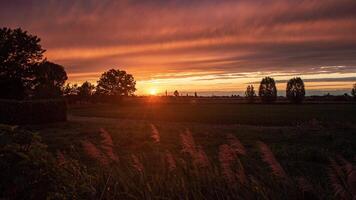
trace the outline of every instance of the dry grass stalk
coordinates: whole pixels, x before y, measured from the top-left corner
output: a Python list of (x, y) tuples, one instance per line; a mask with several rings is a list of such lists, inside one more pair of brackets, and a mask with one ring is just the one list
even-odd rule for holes
[(168, 166), (168, 171), (171, 172), (175, 170), (177, 168), (175, 159), (174, 158), (172, 154), (167, 150), (165, 154), (165, 159)]
[(87, 154), (89, 156), (93, 159), (99, 161), (102, 165), (106, 165), (108, 164), (108, 160), (104, 154), (92, 143), (86, 140), (85, 139), (82, 143), (84, 150)]
[(61, 151), (58, 150), (56, 154), (57, 154), (57, 162), (59, 166), (61, 166), (65, 164), (66, 163), (66, 159), (64, 155)]
[(185, 133), (181, 133), (180, 136), (181, 136), (182, 148), (182, 152), (187, 153), (190, 155), (193, 161), (193, 163), (196, 167), (205, 168), (210, 166), (210, 163), (208, 158), (205, 152), (201, 146), (196, 146), (194, 139), (191, 132), (187, 129)]
[(195, 165), (196, 166), (202, 168), (206, 168), (210, 167), (210, 163), (207, 155), (201, 146), (198, 146), (194, 157), (193, 156), (193, 161)]
[(115, 152), (114, 153), (113, 147), (114, 147), (112, 138), (110, 134), (104, 129), (100, 129), (100, 134), (103, 139), (101, 142), (101, 147), (105, 152), (108, 157), (113, 161), (117, 161), (116, 162), (120, 159), (119, 158)]
[(196, 147), (194, 139), (190, 131), (187, 129), (185, 133), (182, 133), (180, 134), (182, 146), (182, 152), (187, 153), (193, 157), (195, 155), (196, 151)]
[(298, 188), (304, 193), (312, 193), (314, 192), (314, 188), (312, 184), (305, 178), (304, 177), (301, 177), (297, 178), (297, 180)]
[(137, 171), (140, 173), (143, 173), (144, 171), (144, 167), (140, 160), (139, 159), (136, 155), (132, 154), (131, 156), (132, 160), (132, 167)]
[(236, 181), (235, 178), (234, 172), (232, 169), (232, 165), (236, 158), (236, 154), (234, 150), (228, 145), (226, 144), (224, 144), (219, 147), (219, 160), (222, 171), (222, 173), (224, 177), (228, 182), (232, 183)]
[(151, 130), (151, 138), (152, 138), (154, 142), (159, 143), (160, 141), (160, 135), (158, 129), (152, 124), (150, 124), (152, 132)]
[(235, 152), (241, 155), (246, 155), (246, 150), (244, 146), (242, 144), (237, 138), (237, 137), (231, 134), (228, 134), (227, 137), (227, 139), (230, 145)]
[(339, 158), (340, 162), (341, 160), (342, 165), (339, 165), (334, 159), (330, 159), (330, 163), (328, 173), (331, 184), (334, 191), (334, 195), (342, 199), (355, 199), (356, 197), (356, 176), (355, 167), (350, 163), (344, 159), (340, 157)]
[(287, 175), (282, 167), (275, 157), (273, 153), (268, 146), (264, 143), (260, 141), (258, 143), (262, 156), (263, 161), (267, 163), (269, 165), (272, 170), (273, 174), (281, 178), (288, 178)]

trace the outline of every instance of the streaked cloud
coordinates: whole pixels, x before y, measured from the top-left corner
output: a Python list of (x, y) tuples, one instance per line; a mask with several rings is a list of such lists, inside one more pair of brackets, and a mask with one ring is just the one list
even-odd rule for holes
[[(188, 91), (214, 89), (218, 90), (243, 89), (246, 83), (256, 81), (266, 75), (274, 75), (280, 81), (279, 77), (299, 76), (307, 77), (306, 81), (317, 80), (331, 83), (342, 82), (346, 89), (345, 76), (353, 76), (356, 72), (356, 0), (249, 0), (225, 0), (161, 0), (155, 1), (133, 0), (84, 0), (74, 1), (64, 0), (60, 1), (50, 0), (14, 0), (1, 2), (0, 11), (0, 24), (11, 27), (21, 27), (41, 37), (43, 46), (47, 49), (46, 55), (49, 59), (65, 66), (71, 82), (80, 82), (86, 80), (95, 81), (103, 71), (114, 67), (124, 69), (136, 76), (140, 93), (158, 81), (162, 90), (178, 87)], [(320, 89), (328, 88), (320, 85)], [(355, 80), (350, 78), (348, 82)]]

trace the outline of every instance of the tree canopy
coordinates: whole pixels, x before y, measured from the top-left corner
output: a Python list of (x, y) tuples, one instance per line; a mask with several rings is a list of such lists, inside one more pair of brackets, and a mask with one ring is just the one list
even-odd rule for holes
[(303, 80), (299, 77), (295, 77), (295, 78), (290, 79), (287, 84), (286, 93), (287, 98), (292, 102), (295, 103), (300, 103), (304, 100), (305, 94), (305, 89)]
[(41, 61), (43, 57), (44, 50), (39, 43), (40, 43), (40, 39), (19, 28), (16, 29), (2, 28), (0, 30), (0, 98), (8, 98), (21, 99), (25, 97), (25, 93), (26, 89), (30, 89), (31, 85), (30, 82), (33, 78), (33, 74), (31, 73), (31, 69)]
[(63, 66), (50, 62), (45, 59), (43, 61), (43, 54), (45, 51), (40, 44), (40, 38), (20, 29), (0, 28), (0, 98), (15, 99), (23, 99), (32, 96), (42, 98), (49, 98), (61, 96), (61, 88), (67, 79), (67, 76)]
[(356, 82), (353, 86), (351, 93), (354, 98), (356, 98)]
[(34, 76), (33, 85), (35, 93), (35, 97), (45, 98), (56, 97), (60, 96), (61, 94), (61, 89), (67, 79), (67, 75), (65, 71), (63, 66), (51, 62), (44, 60), (46, 61), (41, 62), (38, 66), (34, 67), (33, 72)]
[(102, 74), (98, 82), (96, 90), (97, 93), (102, 95), (119, 96), (126, 96), (133, 95), (133, 94), (136, 90), (135, 86), (136, 82), (131, 74), (125, 73), (127, 72), (122, 70), (116, 69), (111, 69)]
[(89, 82), (87, 81), (85, 81), (81, 86), (77, 88), (78, 90), (78, 95), (83, 98), (86, 98), (91, 96), (94, 92), (95, 86)]
[(263, 78), (260, 84), (259, 91), (259, 95), (262, 101), (263, 102), (267, 103), (271, 103), (275, 101), (276, 101), (277, 97), (277, 90), (276, 86), (275, 81), (273, 78), (269, 77), (264, 77), (266, 78)]
[(249, 102), (253, 102), (256, 95), (253, 85), (248, 85), (246, 89), (245, 94), (246, 97)]

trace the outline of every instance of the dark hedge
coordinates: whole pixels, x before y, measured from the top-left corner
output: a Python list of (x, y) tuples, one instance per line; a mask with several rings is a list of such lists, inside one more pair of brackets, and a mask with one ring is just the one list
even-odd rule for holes
[(66, 115), (67, 109), (66, 102), (62, 99), (52, 99), (48, 100), (29, 100), (25, 101), (11, 100), (0, 100), (0, 123), (15, 124), (35, 124), (55, 122), (66, 121)]

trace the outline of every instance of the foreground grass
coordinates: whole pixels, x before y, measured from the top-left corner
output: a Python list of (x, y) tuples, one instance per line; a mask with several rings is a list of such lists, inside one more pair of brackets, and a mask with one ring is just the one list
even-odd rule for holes
[[(279, 162), (294, 184), (299, 176), (309, 181), (322, 198), (332, 198), (333, 194), (327, 171), (331, 158), (341, 156), (353, 162), (356, 151), (356, 128), (350, 123), (332, 123), (314, 120), (293, 126), (261, 126), (222, 124), (211, 124), (141, 120), (131, 120), (114, 117), (109, 114), (119, 111), (92, 107), (81, 111), (79, 116), (69, 116), (69, 122), (40, 126), (26, 127), (39, 133), (52, 152), (60, 151), (78, 160), (88, 166), (91, 173), (99, 175), (101, 181), (97, 189), (102, 198), (178, 198), (203, 199), (208, 197), (225, 199), (234, 198), (248, 198), (283, 199), (292, 195), (296, 198), (300, 198), (296, 185), (289, 189), (289, 184), (276, 180), (269, 166), (263, 161), (256, 141), (262, 141), (269, 146)], [(238, 138), (247, 150), (247, 154), (238, 157), (248, 176), (248, 187), (237, 186), (232, 189), (228, 189), (230, 183), (225, 181), (224, 174), (220, 173), (221, 164), (219, 158), (220, 146), (228, 143), (226, 134), (232, 134)], [(95, 159), (87, 153), (83, 147), (83, 141), (88, 141), (100, 149), (103, 139), (100, 134), (102, 129), (108, 133), (112, 139), (114, 153), (118, 156), (119, 160), (110, 164), (102, 163), (100, 159)], [(182, 151), (181, 134), (185, 132), (189, 129), (195, 141), (206, 153), (211, 167), (207, 169), (196, 168), (191, 157)], [(173, 173), (168, 171), (164, 159), (168, 151), (172, 154), (179, 169)], [(160, 134), (160, 140), (157, 144), (152, 136), (152, 124)], [(95, 111), (94, 116), (106, 116), (110, 118), (94, 117), (81, 117)], [(141, 165), (134, 162), (142, 163), (143, 171), (135, 169)], [(79, 110), (71, 110), (73, 115)], [(158, 109), (157, 115), (163, 111)], [(243, 196), (251, 193), (252, 196)], [(188, 119), (191, 115), (185, 115)]]
[(298, 105), (284, 104), (274, 105), (252, 104), (175, 104), (143, 103), (141, 104), (113, 105), (92, 105), (72, 107), (69, 111), (69, 113), (76, 116), (99, 117), (126, 119), (139, 119), (153, 121), (188, 122), (195, 122), (219, 124), (236, 124), (265, 125), (277, 125), (281, 126), (292, 125), (307, 122), (314, 119), (326, 123), (356, 123), (356, 106), (353, 104), (306, 104)]

